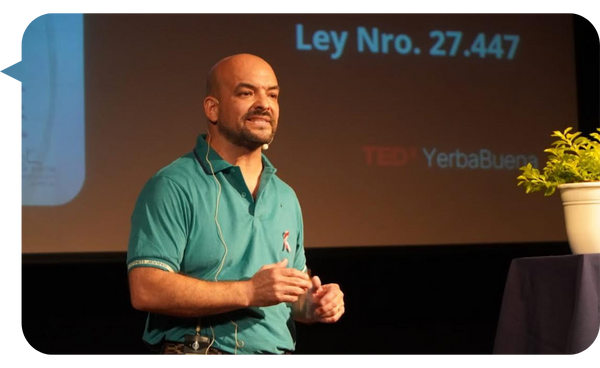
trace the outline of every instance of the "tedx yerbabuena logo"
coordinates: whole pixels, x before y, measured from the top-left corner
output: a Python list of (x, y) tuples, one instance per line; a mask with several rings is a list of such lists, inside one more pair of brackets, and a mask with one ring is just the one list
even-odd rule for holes
[(538, 167), (538, 156), (531, 154), (496, 153), (489, 149), (483, 148), (473, 151), (463, 151), (460, 149), (456, 149), (448, 151), (442, 151), (435, 147), (425, 147), (419, 148), (415, 146), (383, 146), (369, 145), (360, 147), (364, 154), (365, 164), (370, 166), (387, 167), (402, 167), (407, 165), (418, 158), (424, 161), (429, 169), (456, 169), (479, 170), (516, 170), (523, 166), (531, 163), (533, 167)]

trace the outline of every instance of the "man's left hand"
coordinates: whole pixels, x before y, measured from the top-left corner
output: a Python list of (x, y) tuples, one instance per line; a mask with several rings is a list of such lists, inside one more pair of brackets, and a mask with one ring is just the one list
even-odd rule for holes
[(331, 323), (337, 322), (345, 312), (344, 295), (338, 284), (328, 284), (322, 285), (319, 276), (313, 276), (311, 280), (313, 285), (311, 289), (308, 290), (307, 298), (309, 303), (310, 319), (312, 322)]

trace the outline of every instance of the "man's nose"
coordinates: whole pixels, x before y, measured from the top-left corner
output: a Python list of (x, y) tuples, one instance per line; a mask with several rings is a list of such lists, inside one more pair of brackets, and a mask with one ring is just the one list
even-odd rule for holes
[(253, 108), (257, 110), (271, 110), (272, 106), (271, 107), (271, 102), (266, 94), (267, 93), (258, 93), (257, 92), (255, 101), (253, 105)]

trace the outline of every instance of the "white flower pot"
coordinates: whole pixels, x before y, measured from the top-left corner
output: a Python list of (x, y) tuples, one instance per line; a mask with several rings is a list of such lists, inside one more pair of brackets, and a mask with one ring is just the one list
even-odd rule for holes
[(558, 186), (563, 204), (567, 235), (571, 250), (573, 254), (600, 253), (600, 182), (586, 182), (582, 183), (563, 184)]

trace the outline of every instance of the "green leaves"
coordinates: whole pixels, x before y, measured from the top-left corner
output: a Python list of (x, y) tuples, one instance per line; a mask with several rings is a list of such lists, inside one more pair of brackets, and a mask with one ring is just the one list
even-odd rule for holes
[[(544, 195), (549, 196), (554, 193), (558, 185), (568, 183), (600, 181), (600, 133), (590, 133), (591, 139), (581, 135), (581, 132), (570, 133), (573, 127), (568, 127), (564, 132), (554, 131), (551, 136), (560, 138), (551, 144), (552, 147), (543, 150), (549, 155), (542, 173), (530, 164), (519, 169), (524, 172), (517, 178), (519, 186), (524, 186), (527, 194), (544, 190)], [(600, 128), (596, 129), (600, 132)]]

